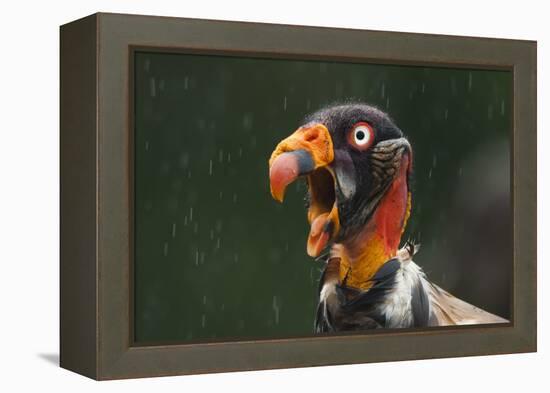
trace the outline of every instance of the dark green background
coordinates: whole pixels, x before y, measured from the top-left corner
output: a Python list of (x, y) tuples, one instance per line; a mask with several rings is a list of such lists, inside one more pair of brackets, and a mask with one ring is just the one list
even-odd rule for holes
[(290, 188), (283, 206), (270, 198), (267, 161), (276, 144), (296, 129), (306, 114), (332, 102), (353, 99), (373, 104), (388, 112), (411, 141), (414, 153), (413, 210), (404, 239), (411, 237), (423, 244), (415, 260), (435, 282), (471, 303), (509, 318), (512, 251), (510, 183), (510, 148), (512, 80), (511, 72), (461, 69), (138, 52), (135, 56), (135, 340), (140, 343), (173, 341), (294, 336), (311, 335), (316, 302), (316, 287), (322, 265), (305, 255), (308, 230), (303, 200), (305, 185), (301, 182)]

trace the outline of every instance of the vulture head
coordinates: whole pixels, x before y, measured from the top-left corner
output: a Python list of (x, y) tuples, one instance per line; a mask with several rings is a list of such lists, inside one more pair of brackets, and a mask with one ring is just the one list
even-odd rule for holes
[(310, 226), (306, 252), (313, 257), (318, 257), (328, 246), (332, 257), (340, 258), (339, 275), (347, 284), (360, 289), (368, 288), (369, 278), (387, 261), (396, 255), (411, 207), (411, 194), (409, 186), (412, 164), (412, 151), (409, 143), (403, 134), (386, 113), (372, 106), (360, 103), (329, 106), (307, 116), (294, 132), (276, 146), (269, 161), (270, 192), (275, 200), (282, 202), (288, 185), (300, 178), (306, 178), (308, 187), (307, 217)]

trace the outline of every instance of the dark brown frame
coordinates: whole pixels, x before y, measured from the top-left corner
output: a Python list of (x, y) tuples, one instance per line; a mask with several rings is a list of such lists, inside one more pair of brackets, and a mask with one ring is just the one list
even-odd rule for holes
[[(536, 42), (526, 41), (309, 27), (110, 14), (96, 14), (61, 27), (61, 313), (60, 366), (96, 379), (108, 379), (384, 361), (524, 352), (536, 352)], [(374, 63), (466, 67), (513, 70), (514, 78), (512, 186), (514, 247), (512, 323), (495, 326), (450, 327), (424, 330), (379, 331), (358, 334), (211, 343), (135, 346), (132, 341), (132, 169), (132, 136), (131, 55), (134, 49), (144, 47), (152, 50), (219, 53), (290, 58), (349, 60)]]

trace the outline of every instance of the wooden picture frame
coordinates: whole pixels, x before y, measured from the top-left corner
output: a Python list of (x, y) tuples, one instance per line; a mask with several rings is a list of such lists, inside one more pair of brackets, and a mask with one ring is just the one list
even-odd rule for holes
[[(61, 27), (61, 208), (60, 315), (61, 337), (60, 362), (62, 367), (98, 380), (229, 371), (266, 369), (525, 352), (536, 351), (536, 52), (536, 42), (528, 41), (263, 24), (98, 13)], [(512, 323), (492, 326), (467, 326), (391, 331), (386, 330), (344, 335), (334, 335), (249, 341), (139, 346), (133, 344), (132, 301), (132, 124), (131, 67), (133, 50), (144, 47), (153, 50), (184, 51), (188, 53), (227, 53), (282, 58), (348, 60), (368, 63), (465, 67), (512, 70), (513, 74), (512, 194), (513, 206), (513, 276)]]

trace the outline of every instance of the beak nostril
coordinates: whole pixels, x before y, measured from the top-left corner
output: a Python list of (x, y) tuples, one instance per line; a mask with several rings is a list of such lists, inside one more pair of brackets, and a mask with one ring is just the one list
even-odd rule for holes
[(308, 142), (312, 142), (318, 138), (319, 136), (319, 132), (316, 130), (312, 130), (314, 131), (311, 131), (306, 134), (304, 139)]

